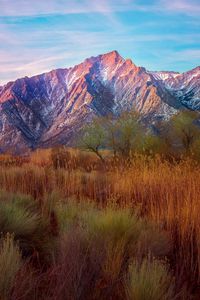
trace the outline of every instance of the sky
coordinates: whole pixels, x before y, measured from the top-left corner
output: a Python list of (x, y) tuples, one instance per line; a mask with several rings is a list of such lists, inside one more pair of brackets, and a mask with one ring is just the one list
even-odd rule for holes
[(30, 76), (49, 71), (53, 69), (70, 67), (81, 62), (86, 58), (116, 50), (125, 58), (131, 58), (136, 65), (143, 66), (149, 70), (170, 70), (183, 72), (200, 65), (200, 0), (82, 0), (0, 0), (0, 85), (24, 76)]

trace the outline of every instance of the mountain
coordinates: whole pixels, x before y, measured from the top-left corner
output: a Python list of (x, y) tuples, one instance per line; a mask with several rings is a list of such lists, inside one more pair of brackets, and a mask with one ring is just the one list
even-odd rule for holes
[(136, 66), (131, 60), (122, 58), (116, 50), (112, 52), (87, 59), (82, 63), (71, 68), (65, 69), (59, 69), (29, 78), (27, 77), (11, 82), (0, 88), (0, 152), (11, 151), (19, 153), (30, 148), (45, 147), (53, 146), (59, 144), (70, 144), (76, 137), (79, 131), (86, 122), (90, 122), (95, 115), (118, 114), (125, 110), (136, 109), (143, 115), (143, 119), (148, 123), (152, 122), (156, 119), (167, 118), (172, 115), (180, 109), (187, 107), (194, 109), (199, 109), (200, 102), (199, 91), (199, 68), (193, 70), (183, 74), (172, 72), (149, 72), (145, 68)]
[(200, 67), (197, 67), (197, 68), (181, 74), (180, 73), (172, 72), (151, 72), (155, 79), (160, 80), (162, 81), (166, 89), (178, 100), (186, 107), (193, 110), (200, 110)]
[(181, 74), (179, 72), (169, 71), (164, 71), (158, 72), (160, 71), (156, 71), (154, 72), (150, 72), (154, 77), (155, 79), (164, 81), (169, 79), (173, 79), (177, 77), (177, 76)]

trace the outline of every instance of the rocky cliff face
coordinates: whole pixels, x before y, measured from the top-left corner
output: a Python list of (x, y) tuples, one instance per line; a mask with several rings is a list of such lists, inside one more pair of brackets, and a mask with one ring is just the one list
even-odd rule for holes
[(197, 67), (197, 68), (181, 74), (180, 73), (172, 72), (152, 72), (152, 75), (158, 80), (162, 81), (162, 82), (167, 90), (178, 100), (176, 101), (180, 101), (182, 105), (190, 109), (195, 110), (199, 110), (200, 108), (200, 67)]
[(138, 67), (130, 60), (125, 60), (115, 51), (87, 59), (82, 63), (72, 68), (55, 70), (50, 72), (29, 78), (27, 77), (11, 82), (0, 88), (0, 151), (8, 151), (21, 152), (29, 148), (44, 147), (52, 146), (58, 144), (70, 144), (77, 134), (80, 129), (86, 122), (90, 122), (95, 115), (118, 114), (123, 111), (133, 109), (138, 110), (149, 123), (157, 118), (167, 118), (181, 108), (185, 106), (194, 109), (200, 109), (200, 85), (199, 68), (193, 70), (183, 74), (168, 72), (149, 72), (144, 68)]

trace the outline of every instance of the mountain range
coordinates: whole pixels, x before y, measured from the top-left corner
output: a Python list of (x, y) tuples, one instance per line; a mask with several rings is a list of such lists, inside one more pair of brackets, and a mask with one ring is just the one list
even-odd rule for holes
[(80, 129), (97, 115), (113, 114), (117, 115), (124, 111), (133, 109), (139, 111), (147, 123), (151, 123), (158, 119), (167, 119), (181, 109), (200, 110), (200, 66), (185, 73), (163, 71), (159, 72), (153, 72), (137, 66), (129, 59), (122, 58), (116, 50), (112, 52), (87, 59), (82, 63), (70, 68), (54, 70), (37, 76), (21, 78), (0, 87), (0, 152), (13, 151), (17, 154), (29, 149), (54, 146), (60, 144), (70, 145), (75, 139)]

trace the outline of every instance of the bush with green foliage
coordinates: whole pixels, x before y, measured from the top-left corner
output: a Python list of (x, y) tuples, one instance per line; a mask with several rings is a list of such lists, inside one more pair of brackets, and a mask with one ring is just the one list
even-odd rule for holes
[(106, 137), (106, 132), (104, 127), (102, 123), (102, 119), (98, 118), (94, 120), (92, 124), (87, 124), (83, 130), (81, 138), (79, 142), (79, 145), (82, 149), (95, 153), (102, 162), (104, 162), (104, 159), (101, 153), (101, 151), (104, 147), (105, 149)]
[(175, 299), (174, 290), (174, 284), (173, 279), (168, 270), (165, 264), (153, 259), (146, 258), (141, 263), (136, 260), (133, 261), (129, 268), (129, 276), (127, 288), (127, 299), (134, 300), (171, 300)]
[(171, 249), (170, 239), (168, 235), (160, 230), (152, 224), (142, 219), (127, 209), (118, 209), (114, 208), (98, 209), (90, 205), (77, 204), (73, 202), (69, 202), (63, 205), (60, 203), (57, 211), (59, 220), (64, 236), (62, 241), (61, 252), (58, 256), (59, 260), (59, 275), (58, 283), (63, 277), (62, 286), (57, 287), (56, 294), (63, 294), (57, 299), (62, 299), (78, 295), (86, 299), (96, 299), (117, 298), (120, 294), (121, 299), (125, 297), (123, 286), (129, 263), (133, 260), (140, 262), (149, 256), (164, 257), (168, 254)]
[[(12, 293), (11, 299), (55, 299), (59, 300), (70, 299), (98, 300), (105, 299), (123, 299), (146, 300), (172, 300), (174, 296), (174, 287), (172, 278), (167, 267), (166, 260), (162, 263), (152, 258), (164, 259), (171, 249), (170, 237), (157, 226), (139, 216), (139, 211), (125, 208), (120, 208), (113, 203), (104, 208), (83, 200), (79, 203), (68, 199), (61, 200), (56, 193), (44, 201), (50, 201), (49, 207), (45, 202), (43, 211), (32, 198), (15, 195), (2, 194), (0, 198), (0, 226), (2, 234), (2, 248), (0, 248), (0, 268), (5, 270), (6, 278), (0, 278), (1, 295), (7, 300), (8, 295)], [(56, 235), (51, 232), (51, 224), (52, 212), (58, 223)], [(37, 265), (34, 261), (35, 257), (39, 260)], [(51, 255), (53, 259), (49, 259)]]
[(195, 141), (199, 138), (200, 132), (200, 128), (197, 122), (197, 121), (199, 117), (199, 113), (198, 112), (190, 111), (183, 111), (174, 116), (171, 120), (172, 127), (171, 130), (171, 134), (173, 139), (176, 144), (181, 146), (186, 152), (190, 152), (191, 148)]
[(142, 128), (139, 121), (139, 114), (135, 112), (123, 112), (119, 117), (110, 116), (99, 118), (101, 117), (95, 119), (92, 124), (88, 125), (84, 128), (80, 143), (81, 147), (96, 154), (103, 163), (104, 159), (102, 155), (100, 150), (107, 148), (112, 151), (115, 158), (118, 156), (125, 158), (129, 158), (135, 150), (141, 137), (142, 132)]
[(42, 259), (47, 262), (53, 254), (55, 244), (51, 232), (51, 228), (49, 224), (49, 220), (44, 216), (42, 217), (41, 213), (39, 208), (31, 197), (25, 196), (15, 195), (9, 194), (9, 199), (6, 201), (0, 201), (0, 232), (4, 237), (7, 233), (14, 234), (14, 238), (19, 244), (23, 256), (34, 256), (38, 260)]
[(81, 142), (83, 148), (96, 154), (100, 158), (102, 162), (106, 161), (101, 152), (102, 149), (109, 149), (113, 154), (114, 158), (123, 158), (128, 159), (136, 153), (141, 153), (152, 156), (158, 154), (167, 157), (176, 157), (184, 154), (191, 155), (193, 152), (195, 157), (200, 157), (194, 147), (198, 142), (200, 134), (199, 113), (197, 112), (185, 110), (180, 112), (173, 116), (168, 120), (157, 121), (152, 126), (152, 130), (145, 130), (142, 124), (142, 117), (136, 112), (123, 112), (119, 117), (109, 116), (96, 118), (92, 124), (86, 126), (83, 131)]

